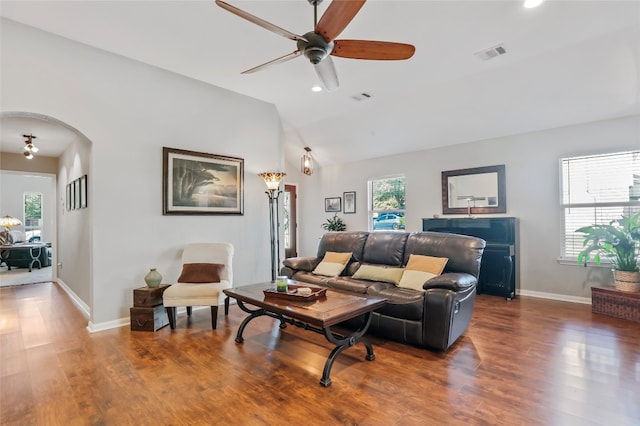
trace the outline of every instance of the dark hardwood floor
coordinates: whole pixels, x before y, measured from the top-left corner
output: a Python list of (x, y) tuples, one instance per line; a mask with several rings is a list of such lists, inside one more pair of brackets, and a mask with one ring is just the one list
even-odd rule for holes
[(127, 327), (91, 334), (86, 331), (87, 321), (57, 284), (46, 283), (0, 288), (0, 424), (5, 425), (475, 425), (640, 425), (640, 324), (591, 313), (588, 305), (521, 297), (509, 302), (494, 296), (479, 295), (470, 328), (449, 352), (439, 353), (373, 338), (376, 361), (366, 361), (363, 344), (347, 349), (336, 359), (331, 376), (333, 384), (326, 389), (318, 384), (331, 346), (321, 335), (290, 326), (280, 331), (275, 320), (265, 317), (252, 321), (244, 332), (245, 343), (237, 346), (233, 338), (245, 314), (234, 304), (227, 319), (220, 308), (217, 330), (210, 330), (209, 309), (195, 310), (191, 320), (179, 314), (177, 329), (172, 332), (168, 326), (156, 332), (131, 332)]

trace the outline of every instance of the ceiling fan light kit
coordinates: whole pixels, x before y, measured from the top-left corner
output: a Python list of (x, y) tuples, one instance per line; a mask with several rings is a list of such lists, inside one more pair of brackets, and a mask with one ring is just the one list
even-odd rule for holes
[(32, 159), (34, 154), (40, 150), (33, 144), (33, 139), (36, 139), (37, 137), (31, 134), (27, 135), (25, 134), (22, 136), (28, 139), (23, 142), (25, 142), (24, 153), (23, 151), (24, 156), (28, 159)]
[(351, 21), (363, 6), (366, 0), (333, 0), (328, 7), (318, 22), (317, 17), (317, 7), (323, 0), (307, 0), (314, 8), (314, 30), (301, 35), (297, 35), (244, 11), (221, 0), (216, 0), (216, 4), (222, 8), (240, 17), (288, 39), (296, 41), (297, 49), (293, 52), (242, 72), (243, 75), (258, 71), (275, 64), (285, 62), (303, 54), (313, 65), (318, 76), (328, 91), (339, 87), (338, 77), (331, 56), (354, 59), (375, 60), (403, 60), (411, 58), (415, 51), (415, 47), (409, 44), (390, 42), (362, 40), (335, 40)]

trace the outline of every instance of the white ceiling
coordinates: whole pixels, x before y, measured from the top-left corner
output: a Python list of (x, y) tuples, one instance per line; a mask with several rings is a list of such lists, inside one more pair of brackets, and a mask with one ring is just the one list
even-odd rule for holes
[[(411, 1), (369, 0), (339, 38), (406, 42), (417, 46), (414, 57), (406, 61), (369, 61), (334, 58), (341, 86), (334, 92), (311, 93), (310, 88), (319, 82), (312, 67), (303, 56), (247, 76), (239, 72), (294, 51), (295, 43), (228, 13), (212, 1), (1, 1), (1, 16), (108, 51), (275, 104), (279, 110), (285, 130), (287, 159), (298, 162), (305, 146), (311, 147), (317, 163), (326, 165), (419, 150), (640, 113), (640, 1), (570, 1), (548, 0), (536, 9), (524, 9), (520, 0), (486, 1)], [(262, 1), (228, 0), (231, 4), (294, 33), (303, 34), (313, 28), (313, 9), (306, 0)], [(482, 62), (473, 53), (502, 43), (508, 54)], [(7, 148), (6, 119), (1, 118), (3, 151)], [(365, 92), (373, 96), (365, 101), (355, 101), (352, 96)], [(321, 16), (330, 1), (326, 0), (318, 7)], [(48, 135), (35, 133), (45, 145)], [(21, 134), (31, 130), (12, 130)]]

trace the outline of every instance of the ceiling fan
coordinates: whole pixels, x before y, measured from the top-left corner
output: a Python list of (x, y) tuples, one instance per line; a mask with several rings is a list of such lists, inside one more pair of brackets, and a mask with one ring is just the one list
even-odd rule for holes
[(297, 42), (297, 49), (290, 53), (242, 72), (244, 74), (252, 73), (278, 63), (282, 63), (304, 54), (314, 66), (317, 74), (328, 91), (338, 88), (339, 83), (336, 71), (331, 56), (356, 59), (377, 60), (402, 60), (411, 58), (415, 51), (415, 47), (409, 44), (390, 42), (362, 40), (335, 40), (355, 16), (367, 0), (333, 0), (319, 21), (317, 19), (317, 7), (323, 0), (307, 0), (314, 8), (314, 30), (301, 35), (297, 35), (244, 11), (221, 0), (216, 0), (217, 5), (234, 14), (279, 35)]

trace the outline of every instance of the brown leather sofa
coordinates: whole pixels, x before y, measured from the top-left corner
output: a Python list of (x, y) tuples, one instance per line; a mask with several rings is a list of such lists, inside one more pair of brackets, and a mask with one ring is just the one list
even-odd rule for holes
[[(464, 332), (470, 321), (475, 299), (476, 287), (485, 241), (479, 238), (445, 233), (425, 232), (408, 233), (394, 232), (359, 232), (330, 232), (325, 234), (320, 241), (316, 257), (302, 257), (285, 259), (280, 273), (298, 281), (350, 292), (366, 294), (388, 298), (387, 304), (374, 312), (369, 331), (386, 338), (423, 347), (446, 351)], [(362, 264), (384, 265), (394, 267), (405, 267), (411, 254), (439, 257), (445, 257), (449, 259), (442, 274), (424, 282), (423, 291), (400, 287), (390, 283), (355, 279), (351, 277)], [(327, 251), (352, 253), (351, 261), (339, 277), (327, 277), (311, 273), (321, 261)]]

